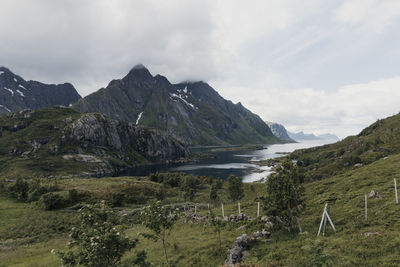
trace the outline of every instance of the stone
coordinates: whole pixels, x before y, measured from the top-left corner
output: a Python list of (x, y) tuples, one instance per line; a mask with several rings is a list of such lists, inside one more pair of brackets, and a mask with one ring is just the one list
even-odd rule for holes
[(232, 266), (236, 266), (234, 265), (243, 261), (244, 255), (243, 255), (246, 250), (249, 246), (251, 242), (250, 238), (245, 234), (243, 234), (237, 238), (234, 242), (232, 248), (228, 250), (228, 253), (227, 258), (225, 262), (225, 265)]
[(382, 197), (377, 191), (371, 190), (371, 191), (368, 196), (370, 198), (381, 199)]

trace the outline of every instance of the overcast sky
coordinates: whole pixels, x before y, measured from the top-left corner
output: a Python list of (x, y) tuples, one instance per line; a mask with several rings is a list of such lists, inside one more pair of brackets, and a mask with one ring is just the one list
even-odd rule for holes
[(172, 82), (188, 80), (204, 80), (215, 88), (222, 96), (235, 102), (240, 102), (265, 120), (281, 122), (290, 130), (319, 133), (330, 132), (342, 137), (357, 134), (360, 130), (378, 119), (397, 114), (400, 110), (400, 0), (265, 0), (255, 1), (213, 0), (209, 1), (169, 0), (95, 0), (0, 0), (0, 64), (7, 67), (24, 78), (53, 83), (71, 82), (83, 96), (107, 85), (110, 80), (123, 77), (135, 64), (142, 63), (154, 74), (162, 74)]

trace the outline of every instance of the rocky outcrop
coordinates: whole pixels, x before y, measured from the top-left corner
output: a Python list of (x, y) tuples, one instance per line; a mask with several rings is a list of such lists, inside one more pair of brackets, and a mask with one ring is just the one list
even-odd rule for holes
[(246, 215), (247, 214), (241, 213), (242, 214), (238, 215), (233, 214), (229, 216), (227, 216), (223, 219), (226, 221), (233, 222), (250, 221), (255, 219), (254, 218)]
[[(13, 158), (19, 157), (22, 164), (26, 161), (27, 167), (34, 159), (38, 167), (41, 159), (44, 166), (39, 168), (49, 173), (60, 172), (88, 176), (98, 176), (111, 175), (141, 165), (160, 163), (166, 163), (174, 161), (186, 161), (189, 155), (189, 151), (185, 145), (161, 131), (111, 119), (101, 114), (92, 113), (82, 114), (68, 108), (55, 107), (36, 111), (27, 110), (16, 112), (0, 118), (0, 142), (4, 144), (0, 153), (0, 157), (5, 156), (10, 163), (9, 168), (12, 168)], [(47, 166), (50, 160), (51, 165)], [(3, 141), (4, 137), (8, 140)]]
[(187, 157), (188, 155), (188, 150), (183, 144), (169, 137), (160, 131), (139, 126), (132, 123), (127, 123), (110, 119), (101, 114), (83, 114), (79, 119), (74, 122), (64, 130), (64, 134), (62, 138), (63, 142), (70, 143), (75, 143), (79, 144), (77, 150), (86, 151), (100, 156), (104, 155), (106, 151), (111, 151), (115, 154), (122, 160), (133, 163), (130, 157), (133, 151), (140, 154), (145, 158), (153, 162), (166, 162), (170, 160), (174, 160)]
[(0, 67), (0, 113), (9, 113), (25, 109), (37, 109), (59, 105), (68, 106), (78, 101), (81, 97), (70, 83), (58, 84), (59, 85), (51, 84), (46, 84), (35, 81), (26, 81), (19, 76), (14, 74), (8, 69), (4, 67)]
[(270, 128), (273, 134), (277, 137), (283, 140), (290, 142), (296, 142), (290, 137), (289, 137), (288, 133), (284, 126), (278, 123), (272, 122), (266, 122), (267, 124)]
[(270, 232), (264, 231), (258, 231), (254, 233), (249, 237), (248, 238), (247, 234), (243, 234), (237, 238), (234, 242), (232, 247), (228, 250), (227, 259), (226, 257), (225, 265), (230, 266), (234, 266), (242, 262), (244, 258), (249, 254), (248, 249), (253, 242), (263, 239), (268, 238), (271, 236)]
[(241, 103), (235, 104), (222, 98), (211, 86), (203, 82), (188, 82), (177, 84), (172, 84), (164, 77), (160, 75), (153, 76), (144, 66), (140, 65), (133, 68), (124, 78), (111, 81), (108, 86), (97, 91), (78, 101), (73, 107), (80, 112), (98, 112), (106, 115), (114, 119), (128, 121), (136, 124), (160, 129), (184, 143), (191, 145), (218, 145), (259, 143), (260, 144), (283, 142), (273, 135), (270, 129), (260, 117), (246, 109)]

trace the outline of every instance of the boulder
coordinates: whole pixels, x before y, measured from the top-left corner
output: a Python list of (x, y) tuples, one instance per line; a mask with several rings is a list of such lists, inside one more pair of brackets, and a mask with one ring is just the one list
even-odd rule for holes
[(236, 264), (240, 264), (244, 258), (248, 256), (249, 252), (248, 249), (252, 242), (256, 242), (257, 241), (265, 238), (269, 238), (271, 235), (271, 233), (267, 231), (264, 230), (255, 232), (248, 237), (247, 234), (243, 234), (238, 237), (234, 242), (232, 246), (228, 251), (227, 257), (225, 261), (225, 265), (230, 266), (235, 266)]
[(381, 199), (382, 197), (377, 191), (371, 190), (371, 191), (368, 196), (370, 198)]
[(228, 250), (228, 253), (227, 258), (225, 262), (225, 265), (231, 266), (235, 266), (235, 264), (242, 262), (243, 258), (243, 255), (249, 246), (251, 242), (251, 239), (246, 235), (248, 234), (243, 234), (237, 238), (234, 242), (232, 248)]

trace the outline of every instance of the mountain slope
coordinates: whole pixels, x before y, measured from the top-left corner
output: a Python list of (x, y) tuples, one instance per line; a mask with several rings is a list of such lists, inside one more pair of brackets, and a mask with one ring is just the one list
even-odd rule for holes
[(164, 130), (173, 137), (189, 145), (221, 145), (254, 143), (264, 143), (283, 142), (274, 136), (269, 128), (260, 117), (252, 113), (240, 104), (234, 104), (220, 96), (214, 89), (204, 82), (190, 82), (178, 84), (172, 84), (164, 77), (160, 75), (152, 76), (144, 66), (138, 65), (131, 70), (123, 79), (111, 81), (108, 86), (80, 100), (74, 105), (75, 109), (81, 112), (99, 112), (116, 119), (120, 119)]
[(110, 119), (101, 114), (91, 113), (82, 114), (68, 108), (53, 107), (36, 111), (25, 110), (9, 114), (0, 118), (0, 174), (6, 177), (24, 176), (56, 175), (63, 174), (90, 175), (100, 176), (107, 174), (113, 174), (131, 167), (151, 163), (160, 163), (185, 158), (188, 154), (186, 147), (178, 141), (157, 130), (146, 128), (132, 124)]
[(74, 103), (81, 98), (75, 89), (71, 84), (67, 83), (57, 85), (51, 84), (45, 84), (35, 81), (26, 81), (22, 78), (4, 67), (0, 67), (0, 114), (26, 109), (38, 109), (58, 105), (68, 106)]
[(287, 131), (283, 125), (273, 122), (266, 122), (267, 124), (270, 128), (273, 134), (277, 137), (283, 140), (290, 142), (296, 142), (291, 138), (290, 138)]
[(297, 150), (291, 154), (291, 158), (297, 160), (299, 165), (305, 169), (313, 180), (325, 178), (337, 174), (342, 173), (347, 170), (371, 163), (386, 156), (400, 153), (400, 113), (394, 116), (379, 120), (363, 130), (359, 135), (348, 137), (339, 142), (332, 144), (307, 149)]

